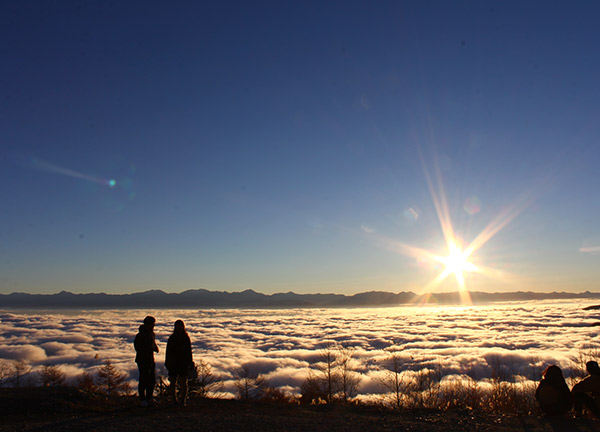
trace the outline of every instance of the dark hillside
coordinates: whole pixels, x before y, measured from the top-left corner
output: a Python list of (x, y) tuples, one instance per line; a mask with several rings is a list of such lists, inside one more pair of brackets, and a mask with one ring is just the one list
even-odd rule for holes
[(372, 431), (500, 431), (554, 432), (561, 431), (596, 431), (600, 429), (600, 421), (589, 419), (559, 419), (551, 420), (534, 416), (499, 415), (461, 410), (438, 411), (432, 410), (392, 411), (378, 407), (363, 406), (323, 405), (311, 406), (215, 399), (191, 400), (187, 407), (175, 407), (162, 402), (153, 408), (140, 407), (135, 397), (124, 397), (108, 400), (87, 394), (71, 388), (28, 388), (24, 389), (0, 389), (0, 431), (191, 431), (237, 432), (242, 431), (320, 431), (324, 432), (345, 431), (367, 432)]

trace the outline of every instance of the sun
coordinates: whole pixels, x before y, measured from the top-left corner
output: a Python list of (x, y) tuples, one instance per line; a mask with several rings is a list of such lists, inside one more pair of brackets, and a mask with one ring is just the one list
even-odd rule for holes
[(508, 205), (498, 214), (468, 243), (463, 248), (462, 238), (456, 234), (451, 218), (449, 205), (444, 189), (441, 172), (436, 158), (434, 158), (434, 176), (431, 175), (424, 158), (421, 153), (422, 165), (440, 227), (447, 253), (446, 255), (381, 236), (375, 237), (381, 246), (391, 251), (416, 258), (419, 263), (432, 262), (442, 263), (443, 267), (442, 271), (432, 280), (420, 288), (420, 293), (430, 294), (449, 278), (453, 276), (456, 280), (459, 290), (460, 299), (463, 304), (472, 304), (469, 291), (466, 286), (465, 275), (473, 272), (503, 280), (507, 280), (509, 276), (506, 272), (486, 266), (484, 261), (477, 259), (477, 266), (471, 259), (485, 244), (521, 213), (532, 200), (531, 193), (524, 193), (513, 202)]
[(475, 272), (479, 270), (478, 267), (469, 260), (469, 250), (463, 251), (455, 242), (450, 242), (448, 245), (448, 256), (434, 256), (434, 259), (443, 264), (445, 268), (443, 272), (438, 278), (442, 280), (453, 274), (455, 277), (460, 288), (464, 290), (465, 288), (465, 282), (464, 273), (469, 272)]

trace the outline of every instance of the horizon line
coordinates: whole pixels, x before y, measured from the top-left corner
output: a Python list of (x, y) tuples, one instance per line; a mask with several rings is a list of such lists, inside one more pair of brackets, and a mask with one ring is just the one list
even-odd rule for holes
[[(391, 294), (411, 294), (417, 296), (447, 295), (458, 294), (462, 292), (461, 290), (419, 293), (412, 291), (397, 291), (375, 290), (360, 291), (352, 293), (332, 292), (320, 292), (300, 293), (293, 291), (279, 291), (271, 293), (266, 293), (250, 288), (243, 290), (232, 291), (216, 289), (212, 290), (204, 288), (194, 288), (176, 292), (165, 291), (162, 289), (151, 289), (139, 291), (112, 293), (102, 291), (98, 292), (76, 292), (65, 290), (52, 293), (38, 293), (19, 291), (14, 291), (10, 293), (0, 293), (0, 296), (21, 295), (50, 296), (63, 294), (82, 295), (96, 295), (123, 296), (139, 294), (156, 293), (160, 293), (170, 295), (178, 295), (190, 292), (204, 291), (211, 293), (224, 293), (231, 294), (254, 293), (269, 296), (285, 294), (292, 294), (301, 296), (320, 295), (336, 295), (348, 297), (352, 297), (357, 295), (370, 293)], [(563, 294), (576, 296), (585, 294), (600, 295), (600, 291), (584, 290), (586, 291), (535, 291), (529, 290), (501, 291), (465, 290), (471, 294), (516, 294), (520, 293), (525, 294)]]

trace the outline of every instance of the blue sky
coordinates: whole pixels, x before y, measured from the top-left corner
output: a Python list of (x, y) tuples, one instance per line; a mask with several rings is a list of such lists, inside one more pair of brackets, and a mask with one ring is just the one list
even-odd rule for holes
[(350, 293), (368, 290), (456, 290), (452, 276), (435, 288), (428, 284), (443, 270), (438, 263), (398, 251), (393, 245), (412, 245), (444, 256), (447, 250), (426, 178), (442, 185), (454, 231), (466, 247), (490, 222), (511, 207), (515, 217), (472, 255), (472, 261), (498, 272), (465, 274), (469, 290), (597, 290), (600, 276), (599, 122), (600, 37), (597, 31), (600, 6), (585, 2), (327, 2), (85, 2), (3, 2), (0, 29), (2, 55), (0, 121), (0, 290), (51, 293), (64, 289), (76, 292), (205, 289)]

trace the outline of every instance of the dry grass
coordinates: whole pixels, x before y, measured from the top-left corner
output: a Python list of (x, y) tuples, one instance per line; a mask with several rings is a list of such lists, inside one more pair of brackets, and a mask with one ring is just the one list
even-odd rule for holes
[(588, 419), (549, 419), (537, 416), (528, 416), (513, 414), (502, 414), (464, 409), (441, 410), (429, 409), (392, 410), (381, 407), (348, 404), (314, 405), (305, 406), (291, 403), (213, 399), (191, 399), (187, 407), (176, 407), (161, 399), (154, 408), (141, 407), (136, 397), (128, 396), (100, 397), (71, 388), (57, 387), (0, 389), (0, 431), (87, 431), (125, 432), (154, 430), (167, 431), (209, 430), (216, 432), (263, 431), (360, 432), (436, 431), (455, 432), (463, 431), (518, 432), (554, 432), (559, 431), (588, 432), (598, 430), (600, 422)]

